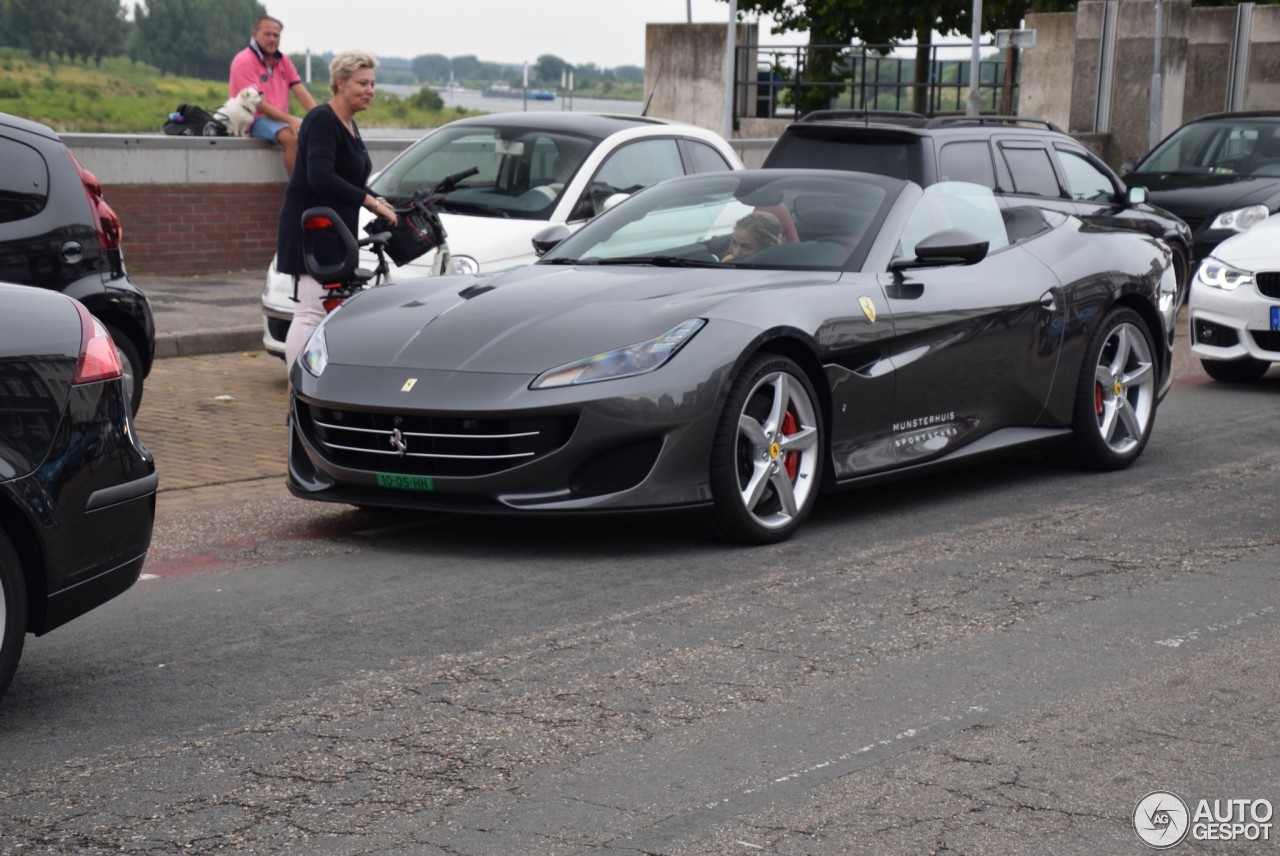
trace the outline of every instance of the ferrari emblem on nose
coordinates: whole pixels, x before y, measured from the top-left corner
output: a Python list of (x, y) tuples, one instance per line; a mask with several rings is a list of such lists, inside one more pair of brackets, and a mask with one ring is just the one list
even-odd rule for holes
[(399, 428), (394, 428), (390, 437), (390, 444), (395, 452), (402, 458), (407, 451), (407, 444)]
[(401, 392), (408, 392), (412, 390), (417, 381), (417, 378), (408, 378), (404, 383), (401, 389)]
[(873, 325), (875, 323), (877, 315), (874, 301), (868, 297), (864, 296), (859, 298), (859, 304), (864, 314)]

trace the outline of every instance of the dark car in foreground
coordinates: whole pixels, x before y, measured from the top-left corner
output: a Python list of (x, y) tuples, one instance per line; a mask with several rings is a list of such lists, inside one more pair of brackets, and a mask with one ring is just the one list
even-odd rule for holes
[(151, 308), (143, 292), (129, 278), (123, 261), (121, 221), (106, 201), (101, 183), (79, 163), (54, 131), (42, 125), (0, 112), (0, 280), (60, 291), (77, 299), (105, 324), (118, 350), (134, 413), (140, 405), (145, 378), (152, 367), (155, 332)]
[(1247, 112), (1208, 114), (1183, 124), (1125, 172), (1126, 182), (1147, 187), (1150, 200), (1183, 218), (1194, 231), (1194, 262), (1206, 259), (1219, 243), (1246, 230), (1280, 210), (1280, 111), (1253, 111)]
[[(1044, 447), (1084, 467), (1119, 470), (1137, 459), (1151, 435), (1158, 401), (1169, 388), (1175, 284), (1167, 247), (1139, 233), (1096, 229), (1071, 216), (1029, 207), (1002, 210), (987, 188), (956, 181), (923, 188), (909, 181), (853, 172), (749, 170), (671, 179), (641, 191), (566, 237), (533, 266), (482, 277), (434, 277), (375, 287), (353, 297), (321, 325), (292, 370), (289, 489), (299, 497), (368, 506), (532, 514), (705, 508), (724, 537), (748, 543), (775, 542), (792, 534), (822, 490), (852, 487), (1018, 448)], [(727, 260), (728, 241), (743, 216), (784, 211), (796, 223), (796, 239)], [(553, 226), (537, 240), (550, 245), (569, 230)]]
[(929, 118), (919, 114), (818, 111), (786, 127), (762, 163), (764, 167), (846, 169), (878, 173), (910, 180), (925, 186), (944, 181), (968, 181), (991, 188), (1004, 206), (1031, 204), (1071, 214), (1099, 226), (1136, 230), (1163, 240), (1170, 246), (1181, 299), (1185, 300), (1192, 267), (1192, 232), (1176, 214), (1149, 202), (1140, 181), (1127, 184), (1077, 140), (1049, 121), (1025, 117), (979, 116), (941, 116)]
[(127, 590), (138, 578), (151, 540), (157, 482), (153, 458), (135, 434), (116, 346), (104, 328), (81, 303), (59, 293), (0, 282), (0, 697), (4, 694), (16, 670), (27, 632), (41, 636)]

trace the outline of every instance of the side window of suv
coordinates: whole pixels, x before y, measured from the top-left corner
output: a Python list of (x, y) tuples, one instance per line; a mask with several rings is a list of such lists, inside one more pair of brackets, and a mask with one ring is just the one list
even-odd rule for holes
[(1070, 194), (1075, 200), (1105, 203), (1113, 201), (1119, 192), (1110, 176), (1080, 153), (1061, 147), (1055, 147), (1066, 177)]
[(1004, 144), (1000, 149), (1013, 180), (1015, 192), (1055, 198), (1061, 197), (1062, 193), (1048, 151), (1041, 146), (1017, 146)]
[(940, 181), (964, 181), (992, 188), (996, 186), (995, 174), (988, 143), (982, 140), (947, 143), (940, 148), (938, 169)]
[(48, 170), (43, 158), (34, 148), (0, 136), (0, 164), (4, 165), (0, 172), (0, 223), (10, 222), (27, 218), (39, 213), (47, 203), (49, 182)]

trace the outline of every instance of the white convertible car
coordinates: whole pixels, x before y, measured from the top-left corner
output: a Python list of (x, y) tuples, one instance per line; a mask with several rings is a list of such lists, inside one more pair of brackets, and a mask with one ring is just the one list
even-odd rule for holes
[[(443, 259), (434, 250), (405, 266), (391, 271), (391, 280), (443, 272), (490, 273), (534, 262), (532, 237), (548, 225), (563, 224), (575, 230), (622, 194), (629, 194), (658, 181), (677, 175), (741, 169), (742, 163), (730, 145), (719, 135), (695, 126), (644, 117), (582, 113), (520, 112), (461, 119), (438, 128), (404, 151), (373, 179), (371, 188), (389, 200), (429, 188), (445, 176), (476, 167), (479, 171), (438, 207), (452, 258)], [(272, 262), (262, 298), (265, 349), (280, 358), (293, 312), (291, 277), (278, 273)], [(361, 227), (373, 216), (362, 211)], [(371, 256), (360, 265), (373, 268)]]

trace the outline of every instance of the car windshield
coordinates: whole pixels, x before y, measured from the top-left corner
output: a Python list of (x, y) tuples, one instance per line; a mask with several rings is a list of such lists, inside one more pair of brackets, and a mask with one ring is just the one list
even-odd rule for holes
[(1195, 123), (1182, 127), (1156, 148), (1137, 168), (1137, 172), (1201, 175), (1280, 176), (1280, 123), (1239, 120)]
[(441, 210), (468, 215), (525, 219), (547, 219), (563, 193), (566, 185), (598, 143), (594, 138), (530, 128), (459, 125), (446, 126), (428, 135), (389, 165), (370, 186), (378, 194), (395, 200), (430, 188), (445, 177), (474, 167), (480, 171), (465, 181), (442, 202)]
[(667, 180), (642, 191), (598, 217), (549, 252), (541, 264), (650, 264), (666, 266), (696, 266), (839, 270), (859, 267), (885, 214), (905, 183), (894, 179), (851, 173), (843, 174), (770, 170), (686, 177)]

